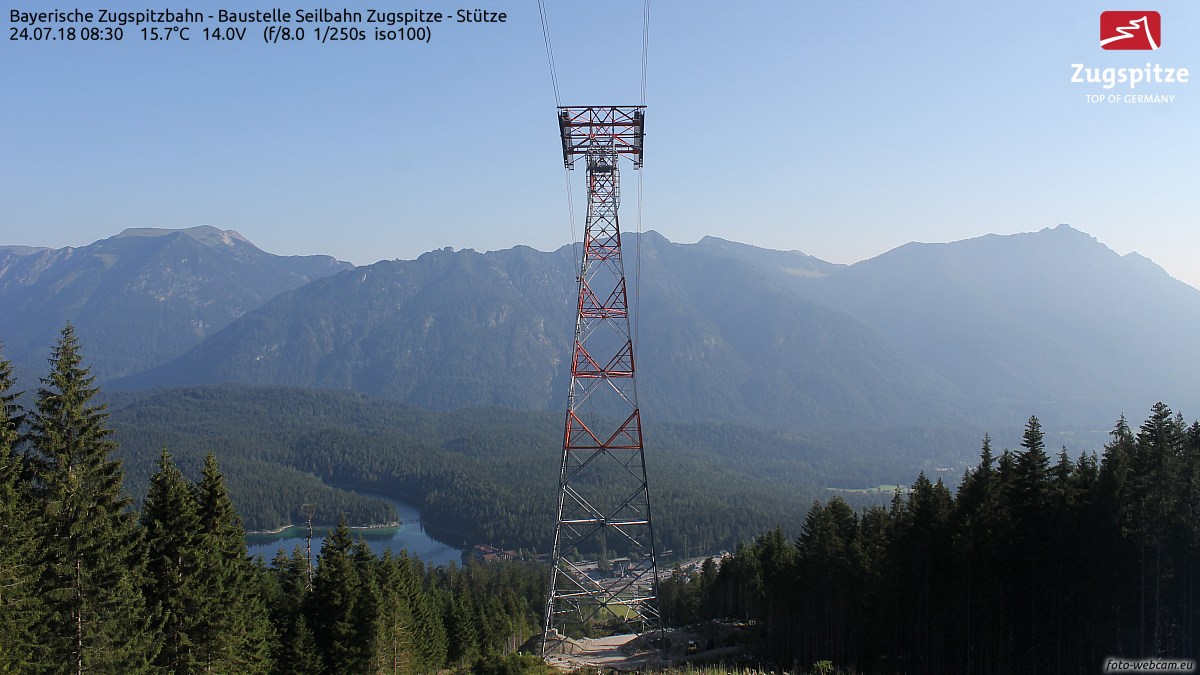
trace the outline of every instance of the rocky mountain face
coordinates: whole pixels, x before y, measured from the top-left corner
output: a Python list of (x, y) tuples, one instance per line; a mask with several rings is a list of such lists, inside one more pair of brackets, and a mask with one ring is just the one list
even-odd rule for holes
[[(565, 395), (568, 375), (566, 357), (573, 332), (574, 262), (570, 247), (548, 254), (520, 247), (492, 253), (433, 251), (414, 261), (387, 261), (335, 275), (283, 295), (246, 316), (175, 361), (119, 384), (128, 387), (175, 386), (228, 382), (348, 389), (437, 409), (501, 404), (529, 409), (558, 409)], [(797, 418), (833, 420), (861, 417), (896, 423), (916, 413), (952, 417), (959, 397), (953, 387), (900, 352), (859, 321), (795, 296), (743, 262), (703, 255), (649, 233), (643, 242), (643, 291), (638, 299), (638, 363), (643, 407), (669, 419), (754, 420), (785, 424)]]
[[(1047, 423), (1106, 429), (1122, 411), (1134, 419), (1160, 399), (1185, 412), (1200, 407), (1200, 394), (1191, 385), (1200, 367), (1200, 293), (1136, 254), (1120, 256), (1084, 233), (1062, 226), (1034, 233), (984, 237), (945, 244), (909, 244), (854, 265), (835, 265), (801, 253), (766, 250), (710, 237), (689, 245), (673, 244), (654, 232), (626, 236), (627, 271), (642, 290), (633, 297), (641, 405), (651, 418), (746, 423), (777, 428), (996, 426), (1037, 414)], [(134, 231), (80, 249), (0, 251), (0, 311), (17, 318), (3, 334), (9, 359), (47, 348), (65, 318), (74, 321), (101, 376), (127, 375), (110, 386), (136, 388), (234, 383), (346, 389), (438, 410), (494, 405), (536, 410), (560, 410), (567, 387), (577, 262), (571, 247), (544, 253), (525, 247), (492, 252), (438, 250), (409, 261), (386, 261), (355, 269), (328, 258), (281, 258), (260, 251), (235, 234), (210, 229), (184, 232)]]
[(6, 357), (26, 369), (41, 373), (50, 349), (66, 321), (72, 322), (84, 338), (93, 373), (103, 380), (144, 370), (180, 355), (226, 325), (280, 293), (352, 266), (327, 256), (283, 257), (262, 251), (235, 232), (204, 226), (183, 230), (132, 229), (86, 246), (55, 249), (9, 246), (0, 248), (0, 316), (5, 317), (0, 334)]

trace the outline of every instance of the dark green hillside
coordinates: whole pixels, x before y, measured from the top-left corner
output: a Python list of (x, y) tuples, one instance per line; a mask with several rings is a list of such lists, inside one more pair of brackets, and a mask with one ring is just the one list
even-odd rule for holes
[[(110, 395), (112, 419), (133, 491), (145, 482), (163, 445), (168, 446), (186, 475), (195, 475), (205, 452), (218, 452), (234, 498), (250, 529), (267, 529), (299, 520), (303, 502), (318, 504), (317, 520), (329, 524), (340, 510), (348, 512), (352, 523), (377, 522), (388, 515), (386, 504), (330, 487), (356, 487), (405, 499), (422, 507), (426, 524), (453, 543), (489, 542), (509, 547), (548, 548), (561, 440), (561, 415), (490, 408), (438, 413), (346, 392), (223, 386)], [(975, 433), (964, 429), (961, 445), (929, 454), (921, 431), (864, 434), (849, 441), (717, 424), (647, 424), (647, 452), (658, 527), (667, 548), (728, 548), (766, 527), (798, 517), (826, 486), (867, 487), (891, 481), (930, 460), (950, 464)]]

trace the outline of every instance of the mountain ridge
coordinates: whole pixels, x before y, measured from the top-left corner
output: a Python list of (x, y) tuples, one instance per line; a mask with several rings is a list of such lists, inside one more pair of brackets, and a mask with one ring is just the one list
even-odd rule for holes
[[(113, 384), (120, 387), (177, 386), (225, 382), (347, 388), (440, 410), (469, 405), (506, 405), (534, 409), (557, 409), (568, 382), (566, 355), (571, 339), (575, 263), (569, 246), (547, 254), (523, 247), (483, 253), (468, 250), (428, 252), (414, 261), (384, 261), (330, 277), (278, 297), (177, 359), (152, 371)], [(639, 370), (643, 407), (677, 419), (741, 419), (755, 416), (781, 423), (794, 417), (793, 407), (804, 409), (806, 418), (844, 418), (832, 405), (836, 399), (852, 414), (896, 422), (917, 411), (903, 399), (922, 398), (932, 413), (957, 420), (954, 389), (896, 352), (856, 321), (777, 290), (766, 276), (737, 260), (713, 258), (701, 266), (689, 264), (695, 253), (648, 232), (641, 241), (644, 286), (640, 298)], [(863, 386), (830, 365), (845, 361), (844, 352), (877, 369), (876, 387)], [(749, 308), (779, 317), (770, 336), (745, 328), (754, 318), (731, 315), (727, 310)], [(727, 288), (749, 283), (764, 300), (753, 306), (723, 296)], [(803, 374), (831, 392), (829, 400), (797, 387), (792, 378)], [(825, 339), (827, 346), (807, 350), (790, 348), (805, 335)], [(695, 394), (685, 400), (670, 393), (683, 389)], [(723, 386), (705, 389), (706, 379)], [(783, 375), (770, 364), (785, 364)], [(371, 344), (378, 338), (395, 344)]]
[[(666, 418), (711, 420), (776, 426), (902, 425), (912, 422), (982, 425), (1036, 413), (1049, 424), (1109, 424), (1114, 410), (1135, 414), (1161, 398), (1187, 409), (1200, 405), (1189, 383), (1200, 369), (1200, 351), (1185, 338), (1200, 331), (1200, 293), (1137, 252), (1120, 256), (1088, 234), (1064, 224), (1036, 232), (984, 236), (948, 243), (912, 242), (852, 265), (833, 264), (798, 251), (776, 251), (708, 236), (692, 244), (674, 244), (657, 232), (625, 233), (626, 268), (641, 287), (632, 295), (643, 409)], [(572, 245), (546, 252), (519, 246), (497, 251), (438, 249), (411, 260), (383, 261), (358, 268), (346, 264), (285, 288), (245, 309), (145, 369), (101, 370), (112, 385), (127, 388), (233, 383), (350, 389), (436, 410), (485, 405), (557, 410), (567, 386), (577, 259)], [(108, 247), (120, 245), (172, 251), (176, 257), (154, 258), (168, 271), (188, 254), (203, 257), (220, 250), (222, 264), (290, 260), (261, 252), (240, 234), (201, 226), (184, 231), (130, 230), (86, 248), (46, 250), (32, 257), (0, 252), (0, 309), (11, 308), (9, 267), (20, 261), (29, 277), (63, 269), (64, 261), (87, 259), (92, 268), (120, 269), (123, 258)], [(146, 276), (142, 290), (156, 290), (158, 303), (186, 295), (221, 277), (209, 270), (187, 285)], [(324, 272), (338, 261), (318, 257)]]
[[(975, 398), (986, 393), (992, 400), (1009, 407), (1050, 403), (1064, 406), (1063, 415), (1099, 416), (1104, 409), (1137, 411), (1160, 399), (1181, 401), (1192, 407), (1199, 403), (1188, 382), (1200, 369), (1200, 351), (1185, 338), (1200, 329), (1200, 292), (1173, 277), (1141, 255), (1119, 255), (1088, 234), (1064, 225), (1031, 233), (992, 235), (943, 244), (910, 243), (849, 267), (840, 274), (816, 281), (803, 291), (807, 296), (847, 312), (887, 335), (901, 347)], [(1177, 365), (1137, 356), (1144, 349), (1175, 356)], [(1150, 329), (1139, 320), (1144, 313), (1159, 316), (1160, 325)]]
[(212, 244), (234, 245), (234, 240), (259, 248), (249, 240), (235, 230), (222, 230), (210, 225), (201, 225), (188, 228), (177, 229), (161, 228), (127, 228), (111, 238), (118, 239), (136, 237), (157, 237), (168, 236), (179, 233), (203, 243)]
[(143, 370), (180, 354), (219, 328), (282, 291), (350, 266), (329, 256), (282, 257), (263, 252), (238, 233), (205, 226), (186, 230), (130, 230), (85, 246), (17, 252), (12, 247), (0, 249), (0, 313), (17, 318), (3, 336), (6, 358), (26, 366), (40, 367), (64, 324), (71, 320), (89, 339), (89, 353), (94, 365), (93, 371), (101, 380)]

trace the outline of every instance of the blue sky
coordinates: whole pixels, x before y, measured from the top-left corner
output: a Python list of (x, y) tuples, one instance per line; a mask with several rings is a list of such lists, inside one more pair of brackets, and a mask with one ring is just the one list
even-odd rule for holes
[[(1136, 249), (1193, 286), (1200, 286), (1197, 169), (1200, 152), (1200, 83), (1140, 86), (1133, 91), (1070, 83), (1071, 63), (1120, 68), (1155, 63), (1200, 72), (1200, 11), (1192, 1), (1155, 2), (1163, 18), (1163, 48), (1155, 52), (1105, 52), (1097, 44), (1100, 11), (1143, 7), (1087, 3), (972, 3), (931, 1), (693, 2), (658, 0), (651, 3), (643, 226), (685, 243), (710, 235), (852, 263), (910, 241), (948, 241), (987, 234), (1029, 231), (1068, 222), (1122, 253)], [(508, 15), (505, 25), (436, 27), (431, 44), (264, 44), (252, 25), (246, 43), (147, 43), (129, 26), (123, 43), (22, 43), (9, 40), (9, 11), (49, 9), (43, 0), (4, 0), (0, 79), (0, 244), (84, 245), (129, 227), (188, 227), (205, 224), (237, 230), (266, 250), (283, 254), (325, 253), (362, 264), (448, 246), (489, 250), (523, 244), (550, 250), (571, 240), (552, 94), (536, 1), (473, 3)], [(642, 0), (546, 1), (563, 104), (632, 104), (639, 98)], [(389, 0), (367, 3), (169, 0), (154, 6), (203, 9), (294, 8), (412, 9)], [(1171, 104), (1088, 104), (1088, 94), (1175, 94)], [(635, 173), (625, 170), (624, 228), (635, 228)], [(115, 1), (72, 6), (144, 9), (145, 3)], [(576, 171), (575, 206), (582, 221), (582, 171)], [(433, 3), (425, 6), (452, 13), (458, 6)]]

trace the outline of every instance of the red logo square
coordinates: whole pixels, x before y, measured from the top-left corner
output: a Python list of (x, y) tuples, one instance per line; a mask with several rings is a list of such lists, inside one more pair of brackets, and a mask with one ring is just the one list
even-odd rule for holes
[(1106, 50), (1157, 50), (1161, 44), (1161, 17), (1157, 11), (1104, 11), (1100, 18), (1100, 46)]

